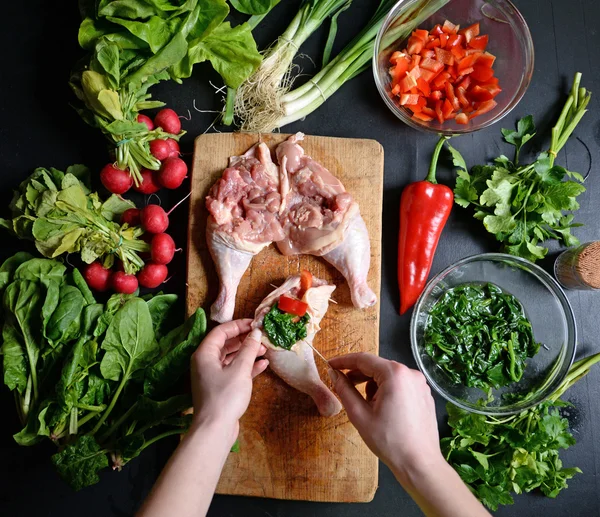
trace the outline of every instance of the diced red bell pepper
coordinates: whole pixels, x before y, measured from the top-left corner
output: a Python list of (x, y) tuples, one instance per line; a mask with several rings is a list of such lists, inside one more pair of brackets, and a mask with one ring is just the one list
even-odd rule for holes
[(443, 94), (442, 93), (440, 90), (435, 90), (431, 92), (430, 97), (431, 99), (436, 100), (436, 101), (441, 99)]
[(469, 43), (469, 45), (472, 49), (485, 50), (487, 46), (489, 38), (487, 34), (485, 35), (484, 35), (473, 37)]
[(439, 36), (440, 42), (440, 46), (443, 48), (445, 48), (447, 44), (448, 39), (448, 35), (447, 34), (442, 32)]
[(426, 58), (421, 62), (420, 67), (434, 72), (435, 73), (439, 72), (440, 71), (444, 68), (444, 64), (434, 59), (428, 58)]
[(306, 270), (302, 270), (300, 276), (300, 288), (301, 290), (300, 297), (302, 297), (306, 291), (312, 287), (313, 281), (313, 276), (310, 271)]
[(455, 34), (458, 32), (459, 26), (455, 25), (451, 22), (447, 20), (446, 19), (442, 27), (442, 31), (448, 34)]
[(434, 117), (430, 116), (427, 115), (421, 112), (419, 113), (413, 113), (412, 117), (416, 119), (428, 122), (433, 120)]
[(468, 124), (469, 119), (466, 113), (461, 113), (456, 115), (455, 120), (457, 124), (464, 124), (462, 125)]
[(452, 66), (455, 60), (453, 55), (450, 51), (437, 47), (434, 49), (436, 56), (436, 60), (441, 63), (445, 65)]
[(400, 81), (401, 92), (405, 93), (409, 91), (413, 88), (417, 86), (417, 84), (416, 80), (413, 76), (407, 75)]
[(490, 100), (483, 102), (478, 105), (476, 110), (472, 112), (472, 113), (468, 115), (468, 118), (471, 119), (482, 114), (486, 113), (490, 111), (495, 107), (497, 106), (497, 103), (493, 100)]
[(446, 43), (446, 48), (450, 48), (450, 49), (461, 45), (463, 40), (463, 35), (451, 34), (448, 38), (447, 45)]
[(437, 77), (433, 79), (432, 84), (437, 88), (442, 88), (445, 84), (450, 76), (451, 75), (447, 72), (441, 72)]
[(493, 95), (489, 90), (482, 87), (478, 85), (476, 85), (470, 89), (468, 93), (469, 98), (473, 101), (477, 102), (481, 102), (486, 101), (493, 99)]
[(301, 317), (305, 315), (308, 309), (308, 304), (300, 300), (296, 300), (296, 299), (283, 295), (279, 298), (278, 307), (281, 311)]
[(430, 34), (434, 36), (438, 36), (443, 33), (442, 27), (438, 24), (436, 24), (432, 30), (431, 29)]
[(411, 55), (418, 54), (423, 49), (424, 45), (423, 41), (417, 37), (413, 35), (412, 34), (408, 41), (407, 52)]
[(467, 68), (469, 68), (473, 66), (477, 60), (478, 56), (476, 55), (467, 55), (459, 61), (458, 66), (457, 66), (459, 71), (461, 71)]
[(471, 74), (472, 78), (477, 81), (483, 82), (487, 82), (492, 78), (494, 74), (494, 70), (484, 65), (477, 63), (473, 64), (473, 70)]
[(394, 78), (398, 81), (404, 77), (404, 73), (408, 70), (409, 62), (408, 58), (406, 56), (396, 59), (396, 65), (394, 69)]
[(427, 43), (425, 46), (425, 48), (430, 49), (434, 49), (440, 46), (440, 40), (439, 38), (435, 38)]
[(419, 99), (419, 95), (417, 94), (402, 94), (400, 98), (400, 104), (403, 105), (409, 104), (412, 105), (417, 104)]
[(435, 111), (437, 119), (440, 124), (443, 124), (444, 120), (445, 120), (442, 111), (442, 107), (443, 103), (441, 99), (440, 100), (436, 100), (435, 105)]
[(413, 31), (412, 35), (416, 37), (422, 41), (425, 42), (429, 39), (429, 31), (422, 29), (415, 29), (417, 30)]
[(454, 46), (456, 47), (452, 47), (450, 51), (451, 51), (456, 60), (459, 60), (463, 58), (466, 54), (466, 53), (465, 49), (461, 46)]
[(431, 89), (429, 84), (423, 77), (419, 77), (417, 80), (417, 87), (425, 97), (429, 97), (431, 92)]
[(455, 111), (453, 106), (449, 100), (445, 99), (442, 106), (442, 114), (445, 120), (446, 119), (447, 119), (449, 115)]
[(391, 90), (391, 94), (394, 96), (398, 95), (401, 93), (401, 89), (400, 84), (395, 84)]
[(423, 60), (427, 58), (433, 58), (435, 57), (435, 53), (434, 50), (430, 49), (423, 49), (420, 54), (420, 55), (422, 59)]
[(488, 52), (484, 52), (477, 60), (477, 64), (478, 64), (489, 67), (490, 68), (492, 67), (496, 58), (494, 55)]
[(479, 23), (476, 23), (464, 29), (459, 30), (458, 33), (464, 35), (466, 42), (469, 43), (475, 37), (479, 35)]
[(452, 105), (454, 111), (458, 111), (460, 109), (460, 105), (458, 100), (455, 95), (453, 85), (449, 82), (448, 81), (445, 85), (446, 97)]
[(458, 100), (460, 105), (463, 109), (469, 106), (470, 104), (469, 100), (467, 99), (465, 89), (461, 88), (463, 87), (457, 87), (459, 88), (455, 89), (456, 96)]

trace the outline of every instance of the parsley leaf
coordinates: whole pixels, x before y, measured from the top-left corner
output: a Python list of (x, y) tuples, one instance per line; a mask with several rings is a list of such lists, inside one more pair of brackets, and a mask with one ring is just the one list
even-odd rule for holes
[(583, 179), (581, 175), (554, 164), (553, 154), (542, 152), (532, 164), (517, 167), (518, 153), (522, 145), (532, 137), (535, 132), (532, 116), (528, 116), (518, 122), (517, 131), (502, 129), (505, 140), (518, 148), (514, 164), (504, 154), (495, 159), (492, 164), (472, 167), (468, 173), (464, 160), (457, 150), (448, 146), (452, 155), (454, 164), (459, 168), (454, 191), (456, 203), (464, 208), (473, 205), (476, 209), (473, 217), (482, 221), (487, 231), (495, 235), (496, 239), (503, 244), (502, 251), (534, 261), (544, 258), (549, 250), (543, 243), (548, 240), (556, 240), (567, 246), (576, 246), (580, 242), (570, 231), (578, 225), (572, 223), (573, 216), (564, 212), (580, 209), (577, 197), (587, 190), (582, 184)]
[(514, 164), (518, 164), (518, 158), (521, 147), (535, 135), (535, 127), (532, 115), (528, 115), (517, 122), (517, 130), (501, 129), (505, 141), (510, 144), (514, 145), (516, 147)]

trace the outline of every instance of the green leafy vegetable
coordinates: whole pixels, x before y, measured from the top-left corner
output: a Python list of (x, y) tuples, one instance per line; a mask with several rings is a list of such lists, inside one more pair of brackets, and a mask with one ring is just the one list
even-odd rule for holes
[(300, 318), (280, 310), (276, 303), (264, 318), (263, 327), (272, 344), (279, 347), (289, 350), (296, 343), (307, 336), (307, 324), (310, 319), (310, 315), (306, 314)]
[(436, 303), (430, 311), (424, 334), (426, 352), (450, 379), (456, 384), (462, 384), (469, 387), (477, 387), (489, 392), (491, 387), (498, 388), (520, 380), (523, 374), (527, 357), (533, 357), (539, 350), (540, 344), (535, 341), (531, 325), (525, 315), (523, 307), (516, 298), (491, 283), (482, 285), (474, 284), (463, 284), (448, 290)]
[(600, 360), (600, 353), (573, 364), (565, 380), (548, 401), (515, 416), (498, 418), (467, 412), (447, 403), (448, 423), (452, 429), (452, 436), (441, 440), (442, 449), (446, 458), (476, 496), (491, 510), (496, 510), (499, 505), (514, 504), (512, 492), (519, 494), (537, 489), (548, 497), (554, 498), (567, 487), (567, 483), (580, 469), (563, 467), (559, 454), (560, 449), (565, 449), (575, 444), (575, 440), (569, 429), (568, 421), (560, 416), (559, 408), (568, 404), (559, 400), (566, 390), (588, 373), (591, 366)]
[[(140, 237), (144, 231), (139, 227), (122, 226), (116, 222), (125, 210), (135, 206), (132, 202), (123, 200), (114, 195), (102, 203), (96, 193), (90, 193), (88, 188), (73, 172), (79, 171), (79, 176), (83, 166), (72, 166), (64, 173), (55, 169), (37, 168), (32, 175), (20, 185), (14, 196), (10, 206), (12, 214), (12, 220), (1, 220), (3, 226), (8, 228), (20, 238), (33, 240), (39, 252), (49, 258), (54, 258), (66, 253), (80, 253), (82, 260), (88, 264), (100, 258), (105, 267), (111, 267), (116, 256), (122, 261), (126, 272), (133, 275), (145, 264), (137, 253), (149, 250), (149, 246)], [(91, 293), (87, 290), (83, 294), (89, 301)], [(81, 277), (77, 288), (81, 291)]]
[[(110, 0), (95, 3), (83, 10), (84, 19), (81, 24), (78, 37), (80, 46), (89, 51), (89, 55), (77, 65), (71, 76), (70, 84), (80, 102), (79, 113), (86, 122), (101, 130), (114, 147), (114, 153), (119, 169), (128, 170), (137, 184), (141, 182), (141, 168), (158, 170), (161, 162), (150, 153), (149, 141), (170, 138), (177, 140), (185, 133), (170, 134), (159, 128), (148, 130), (147, 126), (137, 121), (139, 111), (163, 106), (163, 102), (151, 100), (150, 88), (161, 81), (172, 80), (178, 82), (191, 75), (193, 65), (205, 61), (210, 61), (228, 86), (235, 87), (257, 67), (261, 59), (247, 24), (232, 28), (225, 20), (230, 10), (225, 0), (187, 0), (183, 2), (175, 0), (148, 1), (130, 0)], [(240, 4), (256, 11), (264, 3), (259, 0), (240, 0)]]
[(574, 216), (565, 212), (578, 210), (579, 204), (576, 199), (586, 190), (581, 175), (554, 164), (554, 160), (585, 113), (592, 94), (579, 86), (581, 74), (577, 73), (575, 77), (570, 95), (556, 124), (553, 129), (550, 150), (539, 154), (536, 161), (528, 165), (518, 165), (520, 148), (535, 135), (535, 127), (531, 115), (519, 120), (516, 130), (501, 129), (505, 141), (515, 146), (514, 162), (502, 155), (494, 160), (493, 164), (473, 167), (469, 173), (459, 152), (449, 146), (455, 166), (459, 167), (454, 193), (456, 203), (464, 207), (475, 206), (475, 218), (482, 221), (487, 231), (495, 235), (502, 244), (505, 252), (534, 261), (544, 258), (549, 250), (541, 244), (549, 240), (556, 240), (567, 246), (576, 246), (580, 241), (571, 234), (571, 229), (582, 225), (573, 222)]
[(97, 483), (99, 480), (98, 472), (109, 465), (106, 450), (102, 449), (93, 436), (84, 435), (79, 437), (77, 441), (71, 445), (67, 445), (63, 450), (52, 457), (52, 461), (61, 477), (69, 482), (73, 489), (78, 490), (90, 485)]
[[(2, 332), (2, 377), (5, 385), (14, 392), (17, 409), (23, 428), (13, 436), (19, 445), (30, 446), (46, 439), (52, 440), (60, 449), (52, 458), (61, 476), (77, 490), (98, 481), (98, 471), (110, 464), (117, 470), (156, 441), (183, 432), (189, 427), (191, 415), (183, 416), (182, 412), (190, 407), (190, 395), (177, 393), (177, 381), (189, 366), (189, 359), (206, 332), (206, 318), (201, 308), (180, 327), (173, 309), (177, 301), (174, 295), (147, 295), (143, 299), (132, 295), (113, 294), (105, 304), (96, 303), (78, 272), (69, 273), (63, 264), (54, 260), (30, 258), (28, 254), (17, 254), (0, 265), (0, 290), (3, 294), (0, 324)], [(47, 171), (44, 181), (69, 179), (59, 171)]]

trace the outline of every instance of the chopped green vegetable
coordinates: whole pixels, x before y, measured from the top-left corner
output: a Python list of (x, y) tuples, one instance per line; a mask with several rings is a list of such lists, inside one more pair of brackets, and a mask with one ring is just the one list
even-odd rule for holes
[[(464, 207), (472, 205), (475, 209), (474, 217), (482, 221), (487, 231), (495, 235), (502, 244), (505, 252), (534, 261), (544, 258), (549, 250), (541, 244), (549, 240), (556, 240), (567, 246), (576, 246), (580, 241), (571, 234), (571, 229), (582, 225), (573, 222), (574, 216), (563, 212), (576, 210), (580, 207), (576, 198), (586, 190), (581, 175), (554, 164), (554, 160), (585, 113), (592, 94), (579, 86), (582, 74), (578, 73), (575, 77), (570, 95), (556, 124), (553, 129), (550, 149), (538, 155), (536, 161), (528, 165), (518, 165), (520, 148), (536, 134), (533, 119), (530, 115), (518, 121), (517, 130), (501, 129), (505, 141), (515, 146), (515, 156), (513, 161), (503, 155), (495, 159), (493, 164), (472, 167), (469, 174), (462, 158), (456, 149), (449, 147), (453, 155), (454, 163), (459, 169), (454, 191), (456, 203)], [(567, 177), (573, 179), (564, 181)]]
[(111, 463), (117, 470), (157, 440), (186, 431), (191, 416), (182, 417), (181, 412), (190, 407), (189, 394), (177, 395), (176, 382), (189, 367), (189, 358), (206, 332), (206, 318), (201, 308), (185, 324), (175, 328), (173, 314), (168, 310), (177, 302), (174, 295), (147, 295), (144, 299), (131, 295), (112, 295), (105, 305), (98, 303), (79, 286), (77, 272), (68, 273), (64, 265), (54, 260), (31, 258), (21, 252), (0, 265), (0, 288), (3, 292), (3, 304), (0, 322), (2, 328), (3, 382), (14, 394), (23, 429), (13, 436), (20, 445), (32, 445), (48, 437), (61, 449), (52, 459), (61, 476), (77, 490), (98, 481), (97, 472)]
[(434, 305), (429, 314), (424, 334), (425, 350), (433, 360), (454, 383), (477, 388), (490, 392), (492, 387), (498, 388), (520, 380), (523, 374), (527, 357), (532, 357), (539, 351), (540, 343), (535, 341), (531, 325), (525, 315), (523, 307), (517, 299), (493, 284), (488, 283), (483, 285), (475, 284), (463, 284), (448, 290)]
[(307, 313), (300, 318), (292, 314), (287, 313), (280, 310), (276, 303), (264, 318), (263, 327), (269, 339), (273, 345), (289, 350), (296, 343), (307, 336), (307, 327), (310, 317)]
[[(66, 253), (80, 253), (82, 261), (89, 264), (100, 258), (106, 268), (112, 267), (115, 257), (119, 258), (128, 274), (135, 273), (145, 265), (138, 253), (149, 250), (149, 245), (141, 239), (142, 227), (121, 226), (118, 222), (124, 210), (136, 207), (131, 201), (124, 200), (114, 194), (102, 203), (97, 193), (90, 193), (89, 186), (79, 179), (87, 177), (87, 169), (79, 165), (68, 167), (66, 173), (53, 169), (38, 168), (16, 190), (10, 206), (13, 219), (0, 219), (0, 226), (7, 228), (20, 238), (34, 241), (39, 252), (46, 257), (54, 258)], [(90, 299), (90, 291), (82, 293), (86, 299)]]
[(569, 429), (568, 421), (560, 416), (559, 407), (569, 405), (559, 400), (566, 390), (588, 373), (592, 365), (600, 361), (600, 353), (573, 364), (565, 380), (549, 400), (531, 409), (514, 416), (497, 418), (463, 411), (451, 404), (447, 404), (448, 422), (452, 430), (452, 436), (441, 440), (442, 449), (446, 458), (473, 492), (489, 509), (496, 510), (500, 504), (513, 504), (512, 492), (519, 494), (538, 489), (548, 497), (554, 498), (568, 486), (567, 482), (581, 469), (563, 467), (559, 454), (561, 447), (565, 449), (576, 443)]

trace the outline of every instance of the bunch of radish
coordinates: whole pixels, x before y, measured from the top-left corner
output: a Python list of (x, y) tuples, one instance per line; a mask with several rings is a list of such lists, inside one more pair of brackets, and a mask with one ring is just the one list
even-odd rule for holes
[[(132, 186), (135, 190), (144, 194), (154, 194), (162, 187), (174, 189), (179, 187), (187, 175), (188, 170), (185, 162), (179, 157), (180, 151), (178, 142), (170, 137), (165, 139), (154, 139), (149, 142), (150, 153), (161, 162), (161, 167), (157, 172), (145, 168), (141, 170), (142, 182), (138, 185), (134, 185), (133, 179), (127, 170), (118, 169), (113, 163), (105, 165), (100, 174), (100, 179), (105, 188), (112, 193), (120, 195), (128, 191)], [(138, 114), (137, 121), (146, 125), (150, 132), (157, 127), (162, 128), (165, 132), (176, 135), (181, 132), (181, 123), (176, 112), (171, 109), (163, 109), (157, 113), (153, 120), (142, 114)]]
[(121, 224), (132, 226), (141, 226), (145, 232), (142, 238), (150, 244), (150, 259), (136, 275), (128, 274), (121, 270), (112, 271), (103, 267), (101, 263), (97, 261), (84, 267), (83, 275), (90, 288), (101, 292), (111, 289), (119, 293), (130, 294), (136, 291), (139, 286), (150, 288), (156, 288), (166, 281), (168, 273), (167, 265), (171, 262), (177, 250), (173, 238), (165, 232), (169, 225), (169, 215), (186, 197), (167, 212), (157, 204), (151, 204), (142, 209), (131, 208), (122, 213)]

